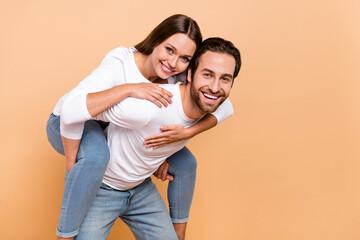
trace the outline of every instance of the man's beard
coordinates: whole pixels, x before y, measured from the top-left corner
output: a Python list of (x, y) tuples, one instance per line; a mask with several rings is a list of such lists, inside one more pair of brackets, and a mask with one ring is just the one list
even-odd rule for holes
[(211, 113), (215, 111), (225, 100), (224, 94), (221, 94), (220, 97), (222, 99), (215, 104), (209, 104), (205, 102), (201, 101), (202, 89), (206, 92), (208, 92), (212, 94), (214, 94), (210, 89), (206, 88), (201, 88), (197, 90), (195, 88), (193, 85), (193, 81), (191, 81), (191, 86), (190, 91), (191, 97), (194, 102), (202, 112), (203, 114), (207, 113)]

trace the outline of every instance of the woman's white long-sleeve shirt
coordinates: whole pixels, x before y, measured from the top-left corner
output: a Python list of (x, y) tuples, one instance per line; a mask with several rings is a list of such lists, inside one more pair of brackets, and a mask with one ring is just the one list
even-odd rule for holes
[[(149, 82), (141, 73), (135, 64), (134, 55), (136, 49), (132, 47), (128, 48), (122, 47), (118, 47), (107, 54), (99, 66), (89, 75), (80, 82), (77, 86), (62, 97), (56, 105), (53, 111), (54, 115), (61, 116), (60, 121), (60, 127), (61, 135), (70, 139), (81, 139), (85, 122), (93, 117), (89, 114), (86, 103), (86, 97), (88, 93), (103, 91), (122, 84), (129, 83)], [(218, 124), (233, 114), (233, 108), (229, 98), (212, 114), (217, 118)], [(172, 77), (168, 79), (169, 83), (174, 83), (178, 81), (182, 82), (186, 82), (186, 74), (180, 74), (180, 75)]]

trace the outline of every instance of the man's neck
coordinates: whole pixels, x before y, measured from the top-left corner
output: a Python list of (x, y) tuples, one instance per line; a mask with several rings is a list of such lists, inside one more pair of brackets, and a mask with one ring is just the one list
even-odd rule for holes
[(191, 119), (197, 119), (204, 115), (204, 114), (194, 102), (192, 99), (190, 92), (190, 83), (186, 83), (188, 84), (180, 85), (180, 91), (183, 109), (184, 112), (187, 117)]

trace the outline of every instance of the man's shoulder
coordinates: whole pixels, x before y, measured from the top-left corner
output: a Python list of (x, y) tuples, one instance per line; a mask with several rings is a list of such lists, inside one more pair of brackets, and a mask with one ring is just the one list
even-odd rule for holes
[(179, 94), (180, 84), (158, 84), (159, 86), (172, 93), (173, 94), (177, 94), (175, 95)]

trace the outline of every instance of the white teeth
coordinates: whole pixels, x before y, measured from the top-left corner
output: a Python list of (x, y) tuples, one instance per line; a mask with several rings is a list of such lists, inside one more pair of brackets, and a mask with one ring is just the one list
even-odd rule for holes
[(168, 68), (163, 64), (161, 64), (162, 68), (167, 72), (174, 72), (172, 70)]
[(216, 96), (211, 95), (206, 93), (203, 93), (205, 97), (215, 100), (219, 98)]

